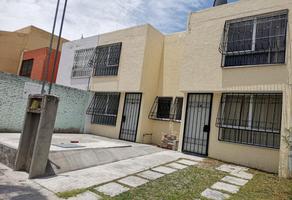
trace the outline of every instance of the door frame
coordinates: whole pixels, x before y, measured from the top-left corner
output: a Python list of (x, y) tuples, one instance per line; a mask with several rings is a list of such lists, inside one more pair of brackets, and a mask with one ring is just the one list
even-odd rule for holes
[[(187, 95), (187, 99), (185, 109), (184, 123), (183, 136), (181, 151), (184, 153), (189, 154), (202, 156), (206, 156), (207, 158), (209, 151), (209, 141), (211, 129), (211, 122), (212, 114), (213, 102), (213, 98), (214, 94), (212, 93), (188, 93)], [(209, 95), (211, 96), (210, 105), (209, 117), (208, 122), (210, 127), (209, 130), (207, 137), (206, 154), (201, 154), (193, 152), (184, 151), (185, 134), (186, 128), (186, 121), (188, 114), (188, 106), (190, 95)]]
[(125, 109), (126, 102), (126, 98), (128, 94), (140, 94), (140, 98), (141, 96), (139, 106), (137, 119), (136, 130), (135, 137), (134, 141), (131, 142), (136, 142), (138, 129), (139, 127), (139, 123), (140, 117), (141, 107), (143, 94), (140, 92), (126, 92), (125, 95), (124, 100), (124, 104), (122, 114), (120, 129), (119, 134), (119, 138), (120, 140), (129, 141), (121, 138), (121, 137), (123, 122), (123, 117)]

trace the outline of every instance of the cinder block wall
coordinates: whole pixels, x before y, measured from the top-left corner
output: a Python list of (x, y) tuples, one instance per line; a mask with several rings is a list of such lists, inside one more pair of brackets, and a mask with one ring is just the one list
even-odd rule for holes
[[(34, 81), (28, 78), (0, 72), (0, 132), (20, 132), (22, 129), (27, 101), (28, 93), (32, 91), (39, 94), (41, 87), (41, 81)], [(85, 91), (62, 86), (58, 85), (53, 85), (52, 94), (57, 95), (60, 99), (55, 127), (56, 132), (84, 132), (84, 123), (86, 114), (85, 114), (89, 99), (90, 92)]]

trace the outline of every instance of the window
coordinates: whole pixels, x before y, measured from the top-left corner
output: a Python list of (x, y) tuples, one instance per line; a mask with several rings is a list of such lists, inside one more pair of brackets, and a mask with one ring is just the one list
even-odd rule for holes
[(179, 121), (181, 120), (182, 112), (183, 101), (183, 97), (176, 97), (172, 108), (172, 119), (175, 121)]
[(94, 64), (94, 75), (97, 76), (113, 76), (118, 74), (118, 70), (120, 58), (121, 50), (122, 43), (118, 43), (116, 44), (112, 44), (108, 45), (100, 46), (95, 49), (95, 55), (93, 66)]
[(172, 97), (156, 97), (155, 101), (150, 112), (149, 117), (151, 119), (169, 120), (170, 118), (170, 114), (172, 103)]
[(88, 77), (91, 75), (92, 67), (90, 67), (89, 62), (93, 55), (94, 49), (95, 48), (87, 48), (89, 49), (85, 49), (77, 50), (75, 51), (73, 67), (72, 72), (72, 78), (75, 78)]
[(280, 144), (281, 123), (282, 109), (282, 94), (237, 94), (222, 94), (221, 103), (216, 124), (219, 129), (219, 140), (224, 141), (245, 144), (275, 148), (279, 148)]
[(222, 66), (226, 67), (235, 66), (251, 65), (270, 64), (281, 64), (285, 63), (286, 45), (287, 22), (288, 10), (277, 12), (263, 15), (244, 18), (235, 20), (227, 21), (225, 25), (223, 39), (220, 46), (220, 51), (223, 55)]
[(120, 95), (119, 93), (95, 93), (95, 95), (92, 100), (87, 110), (87, 114), (92, 115), (91, 122), (93, 124), (110, 125), (115, 126), (118, 112)]
[(33, 64), (33, 59), (29, 59), (31, 60), (23, 60), (21, 67), (21, 69), (19, 75), (21, 76), (30, 77), (31, 75)]

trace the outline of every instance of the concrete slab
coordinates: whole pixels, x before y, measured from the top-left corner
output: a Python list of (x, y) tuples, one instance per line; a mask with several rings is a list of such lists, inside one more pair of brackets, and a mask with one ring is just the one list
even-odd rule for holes
[(111, 182), (113, 183), (109, 183), (102, 186), (96, 187), (95, 190), (97, 190), (97, 191), (109, 196), (113, 197), (125, 192), (129, 190), (129, 188), (123, 186), (117, 183)]
[(118, 180), (118, 182), (123, 184), (126, 185), (133, 187), (137, 187), (147, 183), (148, 181), (148, 180), (135, 176), (128, 176), (128, 177)]
[(88, 191), (85, 192), (80, 194), (75, 197), (68, 198), (67, 200), (101, 200), (102, 198), (102, 197), (92, 192)]
[(230, 195), (214, 190), (207, 188), (209, 189), (207, 189), (201, 193), (201, 197), (202, 196), (208, 199), (215, 200), (224, 200), (230, 198)]
[(164, 176), (165, 174), (160, 173), (149, 170), (145, 171), (141, 173), (137, 174), (139, 176), (145, 178), (149, 180), (155, 180)]
[(222, 165), (215, 169), (217, 169), (217, 170), (229, 173), (233, 172), (246, 171), (248, 170), (248, 168), (234, 165), (224, 164)]
[(220, 180), (222, 181), (236, 185), (240, 186), (244, 186), (247, 182), (248, 184), (248, 180), (243, 179), (239, 178), (237, 178), (229, 176), (226, 176)]
[(188, 160), (183, 159), (181, 160), (176, 161), (181, 164), (188, 165), (188, 166), (197, 165), (198, 163), (199, 162)]
[(253, 174), (247, 172), (241, 171), (238, 172), (234, 171), (236, 172), (231, 172), (230, 175), (245, 179), (250, 180), (253, 178)]
[(188, 167), (188, 166), (177, 163), (173, 162), (175, 163), (171, 163), (165, 166), (170, 167), (176, 169), (183, 169)]
[(166, 174), (170, 174), (178, 170), (176, 169), (175, 169), (168, 167), (163, 166), (159, 166), (159, 167), (154, 168), (151, 170), (158, 172)]
[(230, 193), (234, 194), (238, 192), (240, 188), (237, 186), (221, 182), (218, 182), (214, 184), (210, 187), (213, 189), (225, 191)]
[(109, 182), (134, 174), (147, 170), (156, 166), (163, 165), (167, 163), (173, 162), (179, 159), (190, 157), (179, 152), (171, 151), (160, 151), (162, 152), (153, 153), (148, 155), (142, 156), (120, 161), (98, 166), (64, 173), (56, 176), (37, 179), (32, 180), (34, 181), (47, 189), (56, 193), (76, 189), (90, 187), (94, 185), (98, 185)]

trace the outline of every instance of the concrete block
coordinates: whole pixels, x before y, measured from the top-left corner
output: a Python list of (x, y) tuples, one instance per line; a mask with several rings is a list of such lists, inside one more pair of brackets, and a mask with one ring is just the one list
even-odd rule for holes
[(202, 196), (208, 199), (215, 200), (222, 200), (230, 198), (230, 195), (226, 194), (223, 193), (218, 191), (214, 190), (207, 188), (209, 189), (207, 189), (201, 193), (201, 197)]
[(101, 200), (102, 198), (102, 197), (92, 192), (88, 191), (85, 192), (80, 194), (75, 197), (72, 197), (67, 200)]
[(235, 170), (235, 172), (231, 172), (230, 175), (245, 179), (250, 180), (253, 178), (253, 174), (247, 172), (241, 171), (236, 172)]
[(221, 165), (220, 167), (216, 168), (217, 170), (229, 173), (233, 172), (246, 171), (248, 170), (248, 168), (239, 166), (232, 165), (226, 164)]
[(178, 163), (190, 166), (194, 165), (198, 165), (198, 162), (189, 160), (181, 159), (183, 160), (179, 160), (177, 161)]
[(227, 176), (221, 179), (221, 181), (222, 181), (236, 185), (240, 186), (244, 186), (247, 182), (248, 184), (248, 180), (243, 179), (239, 178), (231, 177), (232, 176)]
[(111, 182), (113, 183), (109, 183), (101, 186), (96, 187), (95, 190), (97, 190), (97, 191), (105, 194), (106, 195), (113, 197), (125, 192), (129, 190), (129, 188), (123, 186), (117, 183)]
[(125, 178), (124, 178), (120, 180), (118, 180), (118, 182), (132, 187), (137, 187), (142, 185), (148, 182), (148, 180), (134, 176), (130, 176)]
[(176, 169), (181, 169), (188, 168), (186, 167), (188, 166), (177, 163), (171, 163), (165, 166), (170, 167)]
[(150, 180), (154, 180), (164, 176), (165, 174), (160, 173), (149, 170), (148, 170), (146, 171), (145, 171), (141, 173), (137, 174), (139, 176)]
[(151, 170), (158, 172), (166, 174), (170, 174), (178, 170), (172, 168), (161, 166), (158, 167), (154, 168)]
[(234, 194), (238, 192), (240, 188), (237, 186), (221, 182), (218, 182), (211, 186), (212, 189), (220, 190), (228, 192)]

